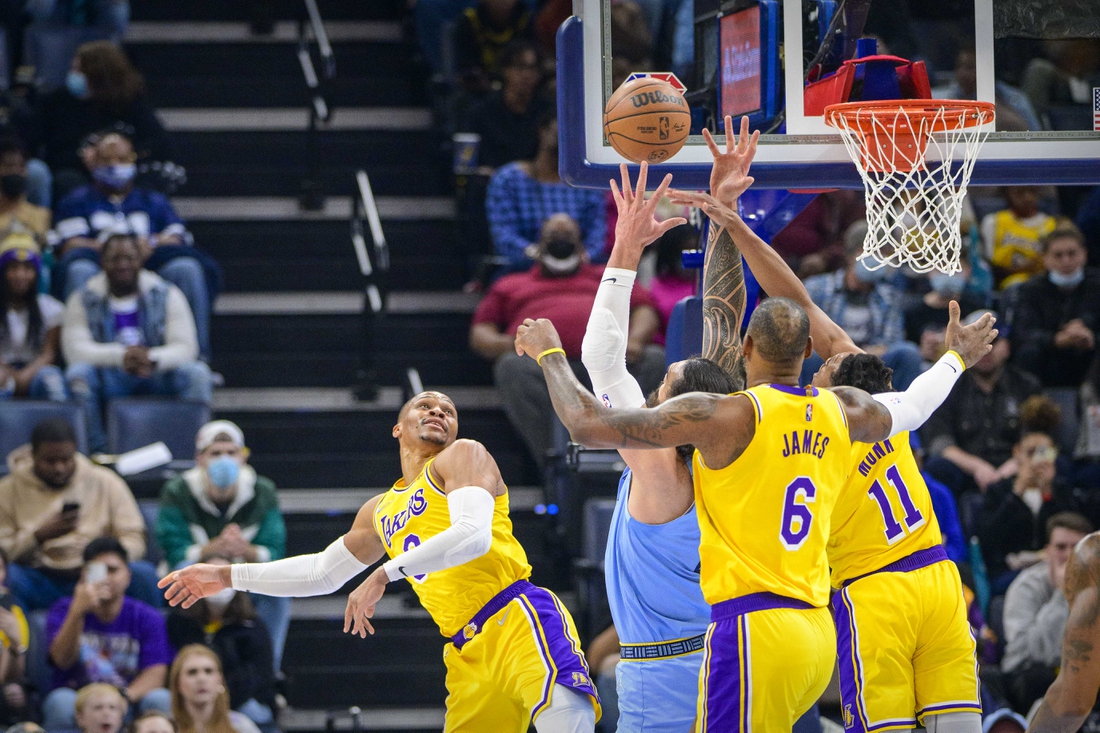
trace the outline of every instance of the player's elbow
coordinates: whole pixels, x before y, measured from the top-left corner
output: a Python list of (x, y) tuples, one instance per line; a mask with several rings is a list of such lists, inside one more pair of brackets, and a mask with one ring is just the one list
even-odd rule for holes
[(478, 527), (471, 523), (459, 523), (451, 527), (464, 538), (445, 554), (445, 560), (449, 566), (459, 565), (476, 559), (486, 554), (491, 549), (492, 541), (492, 535), (491, 526)]

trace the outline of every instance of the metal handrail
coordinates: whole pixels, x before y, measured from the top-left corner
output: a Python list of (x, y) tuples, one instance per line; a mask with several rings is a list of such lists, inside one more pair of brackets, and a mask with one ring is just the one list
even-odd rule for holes
[[(388, 291), (388, 275), (390, 267), (389, 249), (385, 239), (376, 202), (367, 173), (363, 169), (356, 172), (357, 195), (353, 197), (351, 224), (351, 239), (364, 285), (364, 304), (362, 315), (360, 366), (353, 392), (359, 399), (371, 399), (378, 393), (374, 364), (377, 322), (384, 316)], [(408, 380), (415, 373), (415, 369), (410, 369), (407, 375)], [(370, 232), (371, 242), (369, 247), (365, 237)]]
[[(320, 146), (317, 134), (318, 123), (328, 123), (332, 112), (325, 93), (325, 83), (334, 78), (336, 70), (335, 58), (315, 0), (304, 0), (306, 15), (299, 23), (299, 41), (297, 55), (310, 97), (309, 107), (310, 113), (307, 134), (307, 143), (309, 151), (309, 162), (306, 174), (302, 181), (301, 206), (308, 210), (321, 210), (324, 205), (324, 192), (321, 180)], [(322, 76), (318, 76), (312, 60), (311, 44), (315, 40), (322, 65)]]

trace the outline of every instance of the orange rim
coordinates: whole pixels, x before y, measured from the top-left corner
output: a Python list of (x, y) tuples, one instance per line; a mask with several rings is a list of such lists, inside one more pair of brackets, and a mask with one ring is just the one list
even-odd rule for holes
[[(827, 106), (824, 111), (824, 123), (840, 129), (842, 119), (847, 128), (869, 134), (881, 129), (881, 125), (888, 120), (897, 129), (907, 127), (929, 133), (943, 132), (985, 124), (993, 121), (995, 114), (995, 104), (968, 100), (942, 100), (919, 99), (915, 100), (886, 100), (840, 103)], [(921, 124), (920, 120), (927, 121), (931, 125)]]

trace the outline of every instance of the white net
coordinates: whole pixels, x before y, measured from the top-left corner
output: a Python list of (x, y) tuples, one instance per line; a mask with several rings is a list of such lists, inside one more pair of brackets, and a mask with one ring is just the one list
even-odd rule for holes
[(860, 259), (871, 270), (888, 265), (896, 268), (908, 264), (915, 272), (939, 271), (952, 274), (960, 270), (962, 204), (977, 155), (988, 134), (994, 113), (992, 105), (965, 101), (924, 100), (889, 102), (849, 103), (827, 107), (824, 120), (839, 130), (846, 147), (858, 169), (865, 186), (868, 229)]

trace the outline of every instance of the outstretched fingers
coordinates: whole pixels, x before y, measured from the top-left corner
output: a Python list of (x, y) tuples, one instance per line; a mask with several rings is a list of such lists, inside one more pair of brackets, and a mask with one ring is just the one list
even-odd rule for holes
[(709, 129), (704, 128), (702, 132), (703, 137), (711, 153), (713, 158), (717, 158), (721, 156), (721, 153)]
[(651, 212), (655, 209), (659, 202), (665, 195), (672, 181), (672, 174), (670, 173), (665, 175), (661, 183), (647, 202), (647, 207)]
[(622, 182), (621, 195), (626, 206), (630, 206), (633, 201), (633, 190), (630, 182), (628, 166), (623, 162), (620, 166), (620, 173)]
[(648, 168), (648, 164), (645, 160), (640, 163), (636, 187), (635, 191), (634, 200), (644, 200), (647, 180)]

